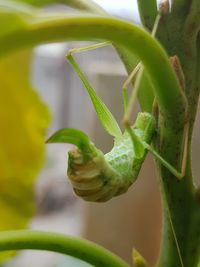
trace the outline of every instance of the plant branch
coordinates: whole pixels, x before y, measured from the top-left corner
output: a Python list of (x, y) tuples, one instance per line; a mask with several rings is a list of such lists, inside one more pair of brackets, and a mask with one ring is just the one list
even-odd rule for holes
[[(126, 48), (130, 53), (135, 54), (140, 58), (154, 86), (154, 91), (161, 111), (163, 115), (169, 123), (169, 124), (176, 128), (182, 126), (185, 119), (185, 114), (187, 107), (186, 100), (180, 87), (176, 76), (172, 68), (168, 58), (165, 52), (156, 40), (151, 37), (151, 35), (140, 29), (140, 28), (129, 23), (121, 20), (108, 17), (83, 16), (57, 17), (48, 15), (48, 18), (36, 16), (33, 20), (27, 18), (25, 27), (9, 34), (0, 39), (0, 49), (2, 55), (18, 48), (22, 48), (28, 46), (32, 46), (43, 43), (67, 40), (108, 40), (115, 44)], [(174, 117), (176, 117), (177, 121), (174, 121)], [(142, 41), (143, 46), (140, 45)], [(182, 112), (179, 111), (181, 107)]]
[(15, 1), (20, 2), (35, 6), (40, 7), (47, 5), (56, 4), (64, 4), (71, 7), (79, 9), (83, 11), (92, 12), (101, 14), (105, 14), (106, 12), (98, 5), (94, 2), (90, 0), (17, 0)]
[(175, 12), (178, 17), (185, 17), (187, 14), (190, 6), (190, 2), (191, 4), (192, 0), (191, 1), (185, 0), (174, 0), (172, 1), (171, 12), (173, 13)]
[(27, 249), (42, 250), (57, 252), (68, 255), (78, 258), (97, 267), (107, 266), (105, 267), (130, 267), (129, 265), (117, 256), (103, 248), (89, 241), (83, 240), (78, 238), (70, 237), (61, 234), (44, 232), (40, 231), (22, 230), (12, 231), (1, 232), (0, 237), (0, 251), (17, 250)]
[[(64, 4), (71, 7), (82, 11), (91, 12), (98, 15), (108, 15), (108, 13), (95, 3), (91, 0), (85, 1), (87, 0), (41, 0), (43, 1), (37, 0), (17, 0), (18, 2), (31, 4), (33, 6), (42, 7), (48, 4), (58, 4), (62, 2)], [(142, 110), (150, 113), (152, 110), (152, 105), (154, 97), (153, 91), (152, 90), (152, 86), (149, 80), (149, 78), (148, 80), (145, 74), (144, 76), (141, 83), (138, 95), (138, 97), (140, 104)], [(135, 56), (126, 49), (125, 48), (118, 45), (117, 47), (115, 44), (115, 49), (116, 49), (129, 75), (136, 65), (138, 61)], [(9, 0), (5, 0), (4, 5), (9, 6)], [(10, 2), (10, 5), (12, 6), (15, 4), (12, 2)], [(27, 10), (29, 5), (25, 5)], [(29, 10), (33, 7), (29, 6)]]
[(196, 99), (196, 92), (190, 89), (195, 87), (196, 79), (196, 70), (197, 64), (200, 62), (197, 62), (197, 38), (200, 28), (200, 8), (199, 1), (197, 0), (193, 0), (190, 5), (190, 9), (188, 14), (185, 20), (183, 31), (183, 41), (182, 46), (183, 44), (184, 62), (184, 70), (186, 77), (186, 86), (189, 104), (192, 104), (192, 107), (194, 107), (193, 98), (194, 96)]
[(137, 0), (139, 12), (140, 14), (140, 18), (142, 23), (144, 27), (150, 31), (151, 31), (154, 25), (155, 20), (158, 12), (157, 9), (157, 4), (156, 0), (147, 0), (149, 1), (143, 0)]
[(192, 0), (190, 6), (190, 7), (187, 18), (186, 19), (185, 26), (186, 24), (186, 33), (190, 34), (189, 33), (190, 31), (191, 37), (192, 35), (194, 39), (194, 43), (196, 43), (196, 38), (198, 33), (200, 29), (200, 15), (199, 17), (200, 8), (199, 1), (197, 0)]

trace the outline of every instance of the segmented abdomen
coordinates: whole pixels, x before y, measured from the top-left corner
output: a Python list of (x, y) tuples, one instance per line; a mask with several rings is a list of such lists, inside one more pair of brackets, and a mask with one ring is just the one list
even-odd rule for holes
[(85, 161), (82, 153), (79, 149), (75, 149), (69, 152), (68, 169), (68, 176), (72, 184), (75, 193), (82, 198), (87, 201), (101, 202), (106, 201), (115, 196), (126, 192), (129, 187), (134, 181), (137, 177), (139, 170), (141, 166), (141, 159), (139, 160), (133, 159), (134, 156), (131, 141), (127, 142), (128, 148), (124, 142), (119, 145), (116, 144), (110, 152), (104, 156), (102, 152), (94, 147), (96, 154), (91, 158)]
[[(146, 154), (145, 148), (141, 157), (137, 158), (134, 152), (133, 145), (129, 134), (126, 131), (123, 135), (116, 139), (112, 150), (105, 155), (90, 142), (89, 151), (87, 154), (78, 148), (69, 152), (68, 167), (68, 176), (72, 184), (75, 193), (86, 201), (101, 202), (106, 201), (113, 197), (121, 194), (127, 191), (131, 184), (136, 180)], [(144, 140), (149, 143), (155, 130), (155, 122), (151, 115), (147, 113), (139, 113), (139, 115), (134, 126), (133, 130), (140, 140)]]

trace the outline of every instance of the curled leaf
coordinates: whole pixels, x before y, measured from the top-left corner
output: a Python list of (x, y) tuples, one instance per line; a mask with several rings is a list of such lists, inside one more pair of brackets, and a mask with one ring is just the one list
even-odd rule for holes
[(90, 149), (91, 144), (89, 139), (87, 135), (81, 131), (77, 129), (69, 128), (66, 128), (59, 130), (52, 135), (46, 142), (47, 143), (68, 143), (76, 145), (77, 147), (85, 153)]

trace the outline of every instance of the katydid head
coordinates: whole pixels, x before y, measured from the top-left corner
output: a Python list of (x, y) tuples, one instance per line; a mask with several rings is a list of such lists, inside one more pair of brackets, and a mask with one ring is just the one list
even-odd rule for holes
[(134, 125), (135, 130), (137, 131), (141, 141), (143, 141), (147, 143), (151, 143), (152, 138), (154, 133), (155, 133), (156, 126), (156, 122), (154, 116), (149, 113), (145, 112), (142, 112), (138, 113), (135, 124)]

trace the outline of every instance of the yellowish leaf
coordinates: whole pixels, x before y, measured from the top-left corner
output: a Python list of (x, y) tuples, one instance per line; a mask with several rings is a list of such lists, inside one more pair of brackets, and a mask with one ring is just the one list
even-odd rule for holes
[(40, 100), (38, 95), (31, 87), (29, 83), (29, 74), (30, 52), (18, 52), (0, 60), (0, 219), (0, 230), (16, 229), (25, 228), (35, 209), (33, 187), (38, 171), (42, 165), (44, 154), (44, 134), (49, 122), (49, 114), (46, 107)]

